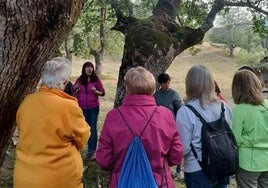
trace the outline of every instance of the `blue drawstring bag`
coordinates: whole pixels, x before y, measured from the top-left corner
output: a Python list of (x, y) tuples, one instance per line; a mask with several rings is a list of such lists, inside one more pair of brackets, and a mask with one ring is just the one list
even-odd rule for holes
[(128, 147), (128, 148), (123, 164), (119, 178), (118, 184), (118, 188), (157, 188), (158, 186), (155, 180), (152, 170), (151, 165), (144, 147), (142, 142), (140, 138), (142, 135), (145, 129), (149, 123), (155, 111), (152, 114), (149, 120), (142, 131), (140, 136), (135, 136), (133, 132), (122, 115), (119, 109), (118, 110), (128, 128), (134, 137)]
[(134, 137), (129, 146), (123, 164), (121, 172), (119, 177), (118, 188), (156, 188), (158, 187), (156, 182), (154, 178), (150, 163), (148, 159), (147, 154), (141, 141), (139, 137)]

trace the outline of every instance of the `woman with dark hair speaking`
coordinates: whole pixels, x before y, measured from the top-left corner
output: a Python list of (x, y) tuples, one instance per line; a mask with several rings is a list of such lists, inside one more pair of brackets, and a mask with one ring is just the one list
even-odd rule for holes
[(98, 76), (96, 74), (94, 69), (94, 65), (90, 62), (85, 62), (82, 67), (82, 72), (75, 82), (72, 88), (73, 92), (73, 96), (74, 96), (78, 99), (78, 103), (83, 112), (84, 115), (87, 122), (90, 126), (91, 130), (91, 136), (88, 142), (88, 151), (87, 156), (89, 160), (94, 160), (95, 158), (95, 153), (97, 145), (97, 141), (98, 137), (97, 132), (97, 123), (99, 112), (99, 96), (103, 96), (105, 95), (105, 91), (102, 83)]

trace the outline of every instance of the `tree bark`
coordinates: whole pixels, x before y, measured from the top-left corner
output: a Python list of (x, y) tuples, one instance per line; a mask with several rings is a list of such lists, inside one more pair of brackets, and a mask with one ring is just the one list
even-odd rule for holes
[(1, 85), (0, 90), (0, 102), (1, 106), (0, 113), (0, 167), (4, 160), (5, 152), (14, 129), (14, 122), (17, 110), (20, 103), (25, 95), (34, 91), (37, 84), (40, 78), (40, 73), (45, 61), (53, 57), (56, 51), (76, 22), (82, 8), (84, 0), (51, 0), (11, 1), (5, 0), (0, 2), (0, 71), (1, 75), (0, 80)]
[(234, 57), (234, 53), (235, 45), (229, 45), (229, 55), (230, 57)]
[(101, 53), (98, 51), (90, 50), (90, 54), (91, 54), (93, 55), (95, 60), (95, 66), (96, 64), (95, 69), (96, 74), (100, 77), (102, 74), (103, 65), (102, 61), (103, 57), (102, 59), (102, 53)]
[[(200, 42), (203, 38), (205, 33), (201, 28), (193, 29), (179, 26), (175, 21), (177, 11), (179, 4), (179, 0), (160, 0), (153, 12), (153, 16), (147, 19), (139, 20), (132, 17), (124, 17), (122, 13), (116, 9), (118, 19), (113, 29), (122, 32), (125, 36), (125, 42), (123, 58), (119, 73), (116, 96), (115, 100), (114, 107), (120, 106), (125, 95), (125, 89), (123, 83), (123, 78), (129, 68), (137, 66), (142, 66), (152, 72), (156, 78), (159, 74), (166, 71), (171, 64), (175, 57), (189, 47)], [(115, 3), (112, 7), (116, 7)]]
[(64, 43), (64, 47), (66, 55), (65, 57), (69, 60), (72, 61), (72, 50), (69, 46), (69, 40), (70, 42), (69, 35), (65, 38)]

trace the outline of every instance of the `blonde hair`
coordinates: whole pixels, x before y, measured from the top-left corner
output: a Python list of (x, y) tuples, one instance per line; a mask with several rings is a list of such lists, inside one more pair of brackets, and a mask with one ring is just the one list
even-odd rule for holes
[(255, 105), (259, 105), (263, 103), (264, 101), (264, 97), (262, 93), (262, 86), (260, 81), (258, 77), (252, 72), (248, 70), (238, 70), (234, 76), (232, 83), (232, 93), (233, 99), (235, 104), (245, 103)]
[(186, 103), (193, 99), (198, 99), (200, 100), (200, 104), (203, 108), (205, 104), (213, 103), (219, 101), (214, 91), (215, 89), (215, 85), (213, 76), (211, 73), (205, 66), (201, 65), (195, 65), (191, 67), (186, 76), (185, 85), (186, 83), (186, 97), (185, 101)]
[(127, 94), (148, 95), (153, 95), (155, 91), (156, 87), (156, 83), (155, 78), (151, 72), (140, 66), (138, 66), (128, 70), (126, 74), (124, 79), (125, 83), (126, 89)]

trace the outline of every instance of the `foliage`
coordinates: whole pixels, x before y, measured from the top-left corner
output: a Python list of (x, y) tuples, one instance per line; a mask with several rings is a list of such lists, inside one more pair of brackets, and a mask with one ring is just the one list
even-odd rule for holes
[(268, 37), (268, 18), (257, 19), (255, 16), (253, 19), (254, 23), (253, 24), (253, 30), (254, 32), (259, 34), (261, 36), (259, 37), (266, 38)]
[(194, 47), (190, 47), (189, 50), (190, 53), (193, 57), (195, 55), (202, 50), (201, 48), (197, 46), (192, 46)]
[(253, 33), (253, 32), (250, 27), (244, 26), (239, 26), (232, 30), (228, 30), (225, 28), (213, 28), (209, 34), (208, 35), (209, 40), (214, 43), (219, 43), (224, 44), (228, 47), (232, 45), (234, 45), (234, 47), (239, 47), (244, 49), (248, 51), (248, 52), (257, 51), (261, 51), (261, 40), (259, 36)]
[(83, 175), (84, 188), (91, 188), (108, 187), (109, 177), (110, 173), (109, 171), (105, 171), (101, 170), (99, 166), (97, 165), (95, 161), (86, 161), (88, 162), (84, 162), (84, 170), (85, 168)]
[(200, 26), (204, 21), (207, 15), (208, 9), (209, 8), (208, 3), (198, 0), (191, 1), (187, 0), (183, 0), (180, 5), (177, 15), (178, 20), (181, 26), (186, 27), (191, 27), (195, 28)]
[(261, 40), (259, 36), (255, 34), (254, 33), (252, 27), (253, 27), (252, 23), (249, 18), (249, 13), (247, 12), (240, 11), (237, 9), (229, 9), (228, 11), (229, 13), (224, 15), (219, 19), (218, 23), (220, 26), (212, 29), (208, 36), (211, 41), (215, 43), (220, 43), (224, 44), (229, 48), (239, 47), (244, 49), (248, 51), (249, 52), (256, 51), (260, 51), (261, 49)]
[(124, 40), (124, 36), (120, 33), (115, 31), (111, 31), (106, 33), (106, 55), (108, 55), (112, 57), (117, 59), (122, 57), (123, 53)]
[(263, 53), (259, 52), (253, 53), (249, 53), (246, 51), (241, 49), (236, 55), (235, 59), (235, 63), (236, 63), (241, 66), (242, 65), (250, 65), (259, 64), (259, 62), (262, 58), (263, 57)]
[[(75, 55), (79, 57), (88, 58), (91, 56), (90, 49), (97, 50), (101, 47), (101, 40), (105, 40), (105, 49), (108, 54), (113, 54), (116, 56), (122, 55), (123, 43), (123, 36), (119, 33), (110, 30), (115, 23), (116, 19), (113, 11), (110, 6), (105, 3), (107, 2), (94, 0), (95, 1), (88, 1), (85, 5), (82, 13), (72, 32), (73, 40), (73, 51)], [(105, 17), (105, 25), (104, 27), (105, 39), (100, 39), (100, 29), (101, 19), (100, 14), (101, 8), (105, 8), (106, 12)]]
[[(181, 0), (179, 8), (177, 12), (177, 20), (179, 24), (180, 25), (184, 27), (196, 27), (200, 26), (207, 15), (208, 7), (208, 3), (201, 0), (190, 1), (188, 0)], [(131, 6), (133, 8), (133, 12), (132, 16), (135, 16), (136, 18), (143, 19), (152, 16), (152, 12), (153, 10), (156, 6), (158, 1), (156, 0), (137, 0), (133, 2)], [(122, 9), (124, 13), (126, 9)], [(120, 6), (122, 7), (123, 2)], [(128, 14), (130, 15), (129, 11)]]
[(148, 18), (150, 16), (152, 16), (152, 11), (155, 7), (157, 3), (157, 0), (136, 0), (133, 6), (134, 16), (141, 19)]

